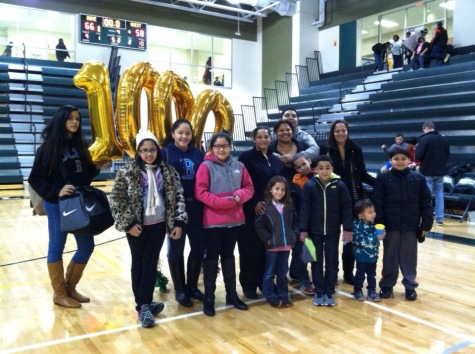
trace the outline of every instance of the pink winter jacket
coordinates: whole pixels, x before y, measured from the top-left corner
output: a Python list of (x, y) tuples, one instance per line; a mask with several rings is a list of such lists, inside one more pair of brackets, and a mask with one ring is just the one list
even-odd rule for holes
[[(228, 227), (241, 225), (245, 223), (245, 218), (243, 210), (243, 204), (249, 200), (254, 194), (254, 189), (250, 175), (242, 163), (234, 159), (230, 156), (225, 162), (220, 161), (212, 154), (208, 154), (204, 157), (204, 161), (200, 166), (196, 174), (195, 193), (195, 198), (204, 203), (203, 224), (204, 228), (221, 227)], [(236, 194), (240, 199), (239, 204), (234, 201)]]

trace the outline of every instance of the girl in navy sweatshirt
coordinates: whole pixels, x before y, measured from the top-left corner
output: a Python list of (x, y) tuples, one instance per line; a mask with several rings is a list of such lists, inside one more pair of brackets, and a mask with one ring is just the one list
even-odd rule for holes
[(175, 297), (179, 304), (185, 307), (192, 307), (191, 297), (203, 302), (204, 294), (199, 290), (197, 285), (205, 251), (205, 247), (203, 235), (203, 204), (194, 197), (195, 174), (204, 157), (204, 152), (195, 148), (192, 126), (190, 122), (184, 119), (178, 119), (174, 123), (165, 141), (165, 146), (161, 151), (162, 159), (175, 168), (179, 175), (184, 191), (185, 202), (188, 215), (188, 223), (182, 234), (189, 236), (190, 252), (187, 263), (187, 278), (185, 282), (184, 250), (186, 237), (175, 240), (168, 238), (168, 262), (175, 290)]

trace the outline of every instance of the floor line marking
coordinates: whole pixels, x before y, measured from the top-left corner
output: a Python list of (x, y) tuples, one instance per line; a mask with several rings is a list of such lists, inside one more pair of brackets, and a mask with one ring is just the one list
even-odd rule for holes
[[(365, 300), (364, 303), (371, 306), (375, 307), (381, 310), (392, 313), (396, 315), (407, 319), (411, 321), (419, 323), (432, 328), (465, 340), (470, 341), (475, 341), (475, 337), (473, 337), (467, 334), (463, 334), (455, 331), (451, 329), (446, 328), (433, 323), (405, 313), (384, 306), (379, 303), (374, 302)], [(338, 290), (335, 291), (340, 294), (350, 298), (354, 298), (354, 296), (348, 293)]]
[(448, 354), (453, 353), (474, 344), (474, 342), (470, 341), (466, 341), (453, 346), (448, 348), (443, 351), (442, 354)]
[[(40, 343), (9, 349), (1, 350), (0, 354), (5, 354), (16, 353), (28, 350), (38, 349), (60, 344), (91, 338), (122, 332), (127, 330), (140, 328), (141, 324), (136, 324), (123, 327), (86, 334)], [(388, 308), (376, 303), (368, 301), (363, 302), (379, 309), (427, 326), (465, 340), (466, 341), (455, 346), (451, 347), (445, 350), (452, 350), (446, 353), (449, 354), (455, 349), (462, 345), (465, 347), (471, 345), (475, 342), (475, 339), (469, 335), (462, 334), (457, 332), (407, 314), (399, 311)], [(194, 312), (166, 318), (155, 320), (156, 324), (164, 323), (187, 318), (203, 315), (203, 311)], [(336, 290), (337, 293), (349, 298), (353, 298), (353, 295), (343, 291)], [(265, 301), (265, 298), (255, 299), (257, 300), (246, 301), (246, 304), (252, 304)], [(217, 307), (215, 310), (220, 311), (234, 307), (231, 305)], [(300, 291), (296, 290), (297, 291), (289, 291), (289, 295), (298, 294), (304, 294)]]

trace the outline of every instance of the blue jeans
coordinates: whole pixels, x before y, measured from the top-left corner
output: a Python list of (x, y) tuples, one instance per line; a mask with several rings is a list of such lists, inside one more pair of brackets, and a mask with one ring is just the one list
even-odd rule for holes
[[(288, 262), (290, 251), (266, 251), (266, 261), (262, 289), (262, 295), (267, 299), (274, 297), (276, 295), (280, 298), (288, 298), (288, 286), (287, 282)], [(274, 280), (275, 275), (277, 279), (277, 286), (275, 289)], [(277, 294), (274, 293), (276, 289)]]
[[(52, 203), (45, 200), (43, 203), (44, 208), (47, 213), (48, 221), (49, 240), (48, 249), (47, 262), (50, 263), (61, 261), (68, 233), (61, 231), (60, 224), (60, 212), (58, 203)], [(75, 234), (74, 235), (77, 245), (77, 249), (73, 257), (73, 261), (79, 264), (86, 264), (88, 261), (94, 249), (94, 235), (84, 234), (79, 235)]]
[(444, 218), (444, 204), (443, 181), (443, 176), (425, 176), (426, 182), (430, 191), (435, 197), (435, 214), (436, 222), (443, 222)]
[(382, 71), (384, 67), (383, 56), (380, 54), (374, 54), (375, 65), (374, 70), (377, 71)]
[(369, 263), (367, 262), (362, 262), (356, 261), (356, 269), (354, 289), (355, 293), (362, 291), (363, 286), (365, 278), (365, 274), (366, 274), (368, 294), (369, 294), (376, 290), (376, 262)]
[[(338, 248), (340, 237), (339, 233), (335, 235), (311, 235), (311, 238), (315, 246), (316, 250), (317, 261), (311, 263), (312, 276), (316, 293), (324, 294), (323, 293), (333, 294), (335, 291), (335, 285), (337, 280), (338, 266)], [(323, 269), (325, 266), (325, 275)]]

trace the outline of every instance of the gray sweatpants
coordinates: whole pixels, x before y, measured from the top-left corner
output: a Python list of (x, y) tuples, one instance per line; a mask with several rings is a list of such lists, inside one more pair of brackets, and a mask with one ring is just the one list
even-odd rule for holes
[(387, 231), (386, 235), (383, 241), (384, 250), (383, 257), (382, 278), (379, 283), (380, 288), (391, 288), (396, 285), (400, 269), (403, 276), (402, 284), (403, 284), (406, 290), (413, 290), (419, 286), (416, 280), (417, 272), (417, 251), (418, 245), (416, 233), (414, 232)]

